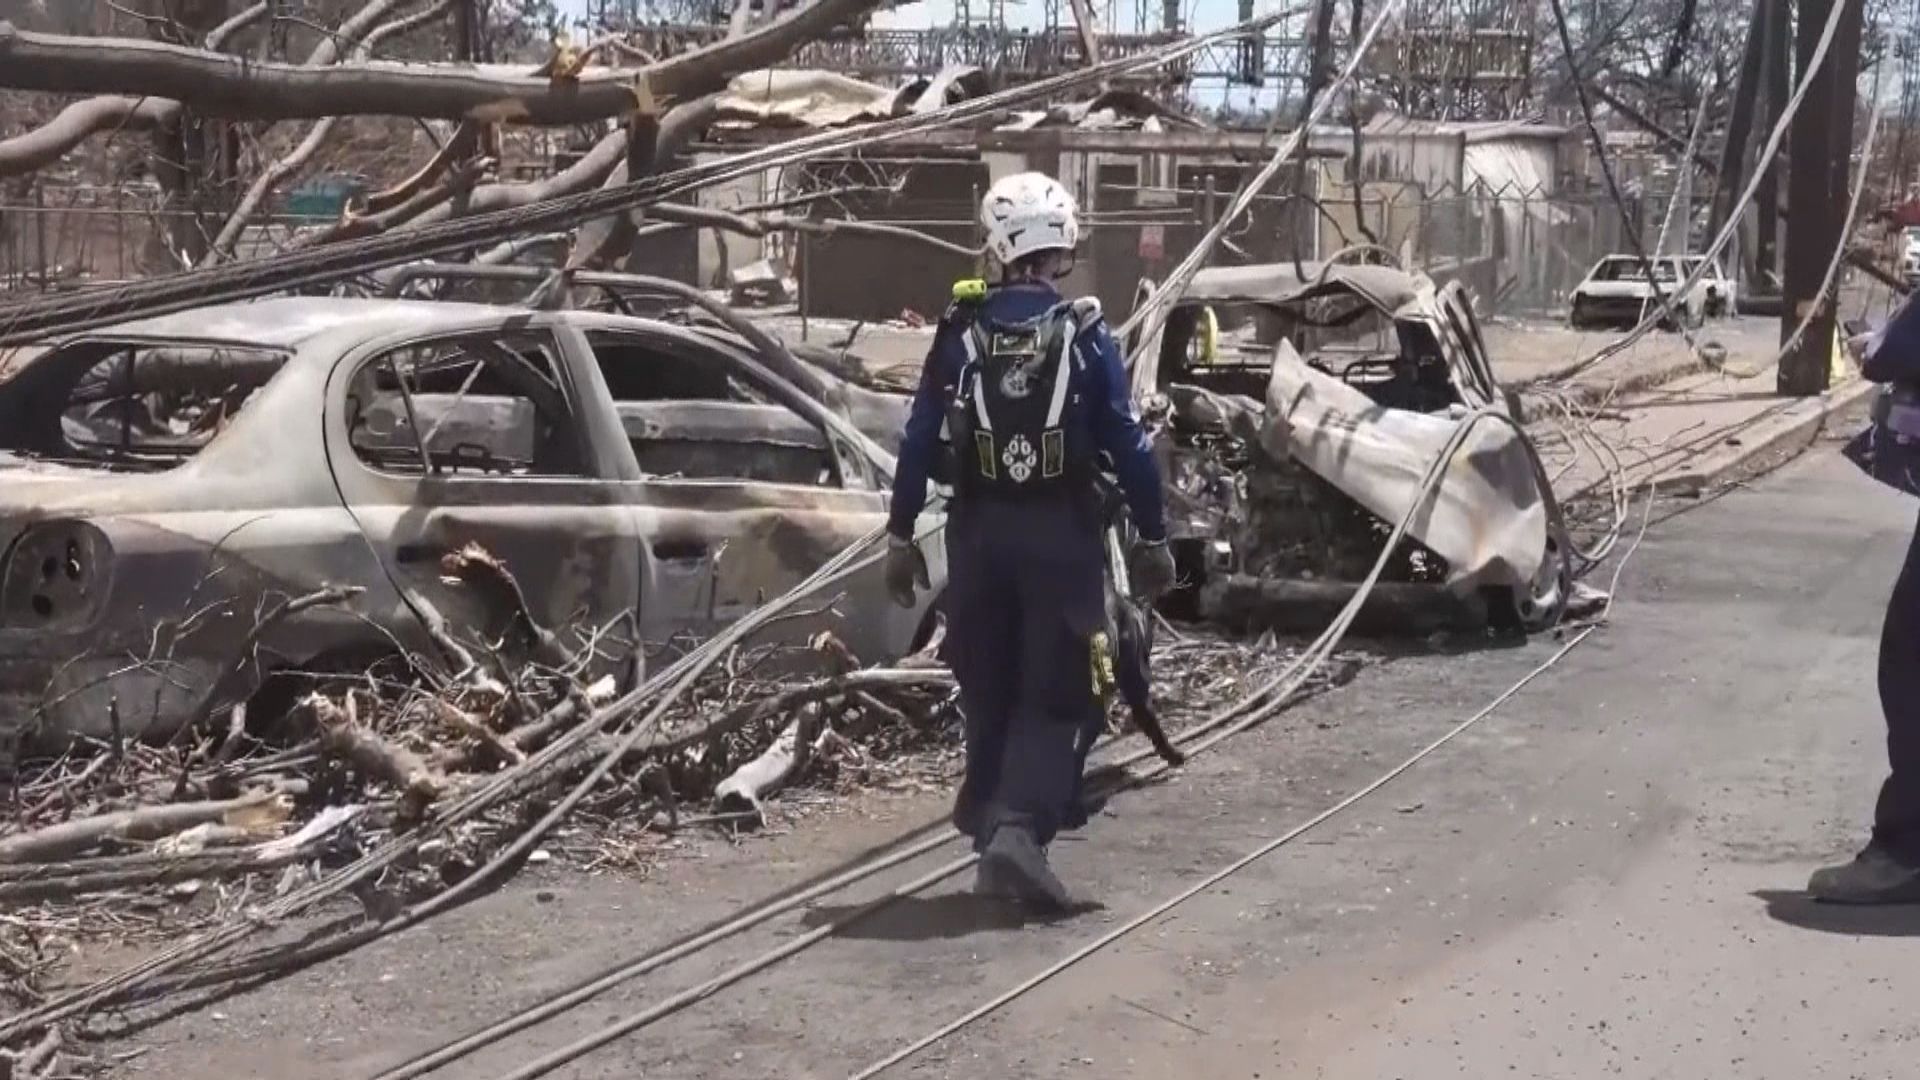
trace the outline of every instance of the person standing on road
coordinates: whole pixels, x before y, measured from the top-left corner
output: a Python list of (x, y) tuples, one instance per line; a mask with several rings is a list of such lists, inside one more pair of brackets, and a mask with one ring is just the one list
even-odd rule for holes
[(1023, 173), (993, 183), (980, 210), (998, 282), (961, 282), (938, 328), (905, 427), (891, 502), (885, 579), (896, 602), (910, 607), (929, 580), (913, 531), (937, 465), (946, 465), (954, 490), (945, 531), (948, 566), (946, 658), (957, 678), (966, 726), (966, 765), (952, 820), (981, 853), (975, 890), (1059, 909), (1069, 905), (1068, 893), (1048, 864), (1045, 850), (1058, 829), (1079, 823), (1080, 736), (1101, 708), (1094, 642), (1105, 626), (1103, 524), (1095, 484), (1103, 455), (1117, 478), (1139, 536), (1132, 575), (1140, 593), (1156, 597), (1173, 583), (1160, 477), (1132, 404), (1123, 363), (1094, 299), (1064, 301), (1052, 283), (1068, 269), (1079, 231), (1075, 201), (1058, 182), (1040, 173)]
[[(1887, 728), (1887, 749), (1891, 771), (1879, 791), (1870, 842), (1851, 862), (1817, 871), (1808, 882), (1811, 897), (1831, 903), (1884, 904), (1920, 902), (1920, 528), (1918, 524), (1888, 603), (1878, 653), (1878, 691)], [(1876, 479), (1908, 493), (1920, 495), (1920, 309), (1910, 299), (1866, 345), (1862, 368), (1866, 378), (1888, 385), (1874, 407), (1874, 423), (1845, 449), (1846, 455)]]

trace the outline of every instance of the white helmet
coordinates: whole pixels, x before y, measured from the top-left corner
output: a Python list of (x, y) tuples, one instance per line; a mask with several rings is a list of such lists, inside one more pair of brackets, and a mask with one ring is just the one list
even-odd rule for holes
[(981, 221), (986, 230), (988, 251), (1003, 265), (1009, 265), (1021, 258), (1041, 251), (1074, 249), (1080, 236), (1075, 202), (1066, 189), (1054, 179), (1038, 172), (1027, 172), (1004, 177), (991, 186), (981, 206)]

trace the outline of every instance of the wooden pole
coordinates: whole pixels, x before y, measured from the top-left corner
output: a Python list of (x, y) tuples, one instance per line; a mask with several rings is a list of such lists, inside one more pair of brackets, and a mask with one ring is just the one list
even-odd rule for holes
[(1848, 186), (1847, 180), (1864, 0), (1800, 0), (1796, 48), (1799, 69), (1805, 73), (1835, 2), (1843, 5), (1839, 26), (1825, 61), (1815, 74), (1791, 128), (1789, 198), (1797, 212), (1788, 220), (1781, 330), (1783, 343), (1792, 336), (1802, 320), (1812, 316), (1796, 345), (1782, 357), (1777, 375), (1777, 390), (1784, 395), (1811, 396), (1829, 388), (1836, 319), (1830, 293), (1824, 292), (1825, 270), (1841, 243)]

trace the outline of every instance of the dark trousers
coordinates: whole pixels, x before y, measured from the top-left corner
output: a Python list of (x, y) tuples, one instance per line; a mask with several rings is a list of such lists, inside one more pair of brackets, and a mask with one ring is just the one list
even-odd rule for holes
[(1031, 828), (1040, 844), (1048, 843), (1060, 828), (1078, 825), (1082, 738), (1099, 715), (1088, 642), (1103, 626), (1104, 561), (1099, 521), (1091, 507), (1069, 500), (998, 501), (983, 497), (954, 506), (945, 529), (949, 574), (947, 659), (957, 678), (966, 725), (966, 768), (954, 812), (954, 824), (983, 848), (997, 826), (1014, 822)]
[(1873, 841), (1902, 861), (1920, 867), (1920, 527), (1918, 525), (1888, 604), (1878, 655), (1878, 689), (1887, 726), (1887, 746), (1891, 771), (1880, 792), (1876, 808)]

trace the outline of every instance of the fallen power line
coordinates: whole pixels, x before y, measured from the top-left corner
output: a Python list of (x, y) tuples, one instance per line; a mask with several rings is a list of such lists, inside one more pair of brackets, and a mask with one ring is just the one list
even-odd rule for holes
[[(1420, 491), (1391, 532), (1371, 570), (1342, 611), (1292, 663), (1254, 689), (1176, 737), (1194, 756), (1270, 719), (1285, 707), (1332, 655), (1349, 630), (1403, 538), (1478, 423), (1490, 421), (1520, 427), (1514, 419), (1489, 407), (1468, 414), (1423, 476)], [(946, 833), (877, 859), (867, 866), (738, 919), (696, 939), (638, 958), (586, 985), (541, 1003), (380, 1075), (376, 1080), (402, 1080), (422, 1076), (603, 993), (608, 989), (751, 928), (795, 906), (951, 842), (957, 834)], [(696, 987), (606, 1025), (515, 1070), (501, 1080), (531, 1080), (563, 1066), (611, 1042), (645, 1028), (845, 930), (898, 899), (920, 892), (974, 865), (978, 856), (969, 854), (944, 865), (877, 900), (745, 962)], [(1127, 768), (1155, 754), (1144, 746), (1105, 768)], [(1156, 762), (1147, 773), (1129, 778), (1136, 784), (1165, 770), (1165, 762)]]

